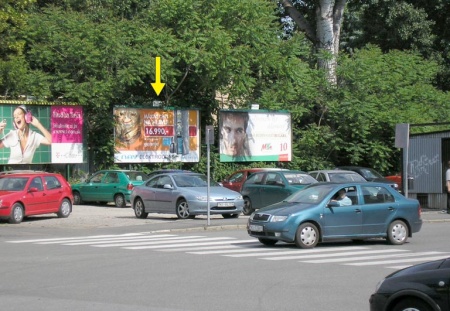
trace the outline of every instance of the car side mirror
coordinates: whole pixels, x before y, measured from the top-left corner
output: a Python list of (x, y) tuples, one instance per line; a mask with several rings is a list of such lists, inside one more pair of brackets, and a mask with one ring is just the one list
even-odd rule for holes
[(173, 190), (174, 188), (172, 185), (168, 184), (164, 184), (163, 188), (165, 189), (169, 189)]

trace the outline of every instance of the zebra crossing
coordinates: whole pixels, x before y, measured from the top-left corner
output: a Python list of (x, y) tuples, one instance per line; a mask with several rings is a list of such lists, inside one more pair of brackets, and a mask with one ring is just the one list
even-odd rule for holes
[(19, 240), (7, 241), (7, 243), (44, 245), (81, 246), (88, 246), (98, 248), (119, 248), (127, 250), (148, 250), (166, 252), (182, 252), (194, 255), (212, 255), (233, 258), (255, 258), (259, 260), (274, 261), (295, 261), (307, 264), (336, 264), (361, 267), (368, 266), (382, 266), (387, 268), (398, 269), (422, 262), (449, 257), (450, 252), (429, 251), (415, 252), (403, 248), (388, 247), (381, 249), (361, 245), (355, 246), (332, 247), (322, 246), (311, 249), (299, 249), (294, 246), (290, 247), (279, 246), (271, 247), (264, 246), (255, 239), (239, 239), (231, 237), (208, 237), (200, 235), (181, 236), (173, 234), (155, 234), (143, 232), (112, 235), (102, 235), (56, 238)]

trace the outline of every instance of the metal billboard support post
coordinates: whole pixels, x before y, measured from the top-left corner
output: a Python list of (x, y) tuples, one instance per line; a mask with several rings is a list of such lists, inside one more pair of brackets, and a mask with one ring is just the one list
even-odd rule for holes
[(214, 141), (214, 137), (213, 132), (214, 131), (213, 126), (206, 126), (206, 133), (207, 153), (207, 226), (211, 225), (210, 224), (210, 144), (215, 142)]

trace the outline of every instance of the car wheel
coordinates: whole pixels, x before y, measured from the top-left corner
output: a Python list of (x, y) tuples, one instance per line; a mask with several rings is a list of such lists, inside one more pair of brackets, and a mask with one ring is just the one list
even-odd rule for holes
[(432, 311), (433, 309), (425, 302), (424, 301), (417, 298), (406, 298), (404, 299), (403, 299), (395, 305), (392, 311)]
[(222, 214), (222, 217), (226, 219), (231, 218), (238, 218), (239, 216), (239, 214)]
[(60, 218), (67, 218), (70, 214), (72, 209), (70, 201), (68, 199), (64, 199), (61, 204), (58, 213), (57, 211), (57, 216)]
[(13, 224), (17, 224), (21, 223), (24, 217), (24, 207), (19, 203), (15, 203), (12, 208), (11, 213), (9, 220), (9, 223)]
[(303, 248), (305, 249), (310, 248), (314, 248), (318, 243), (320, 238), (320, 234), (317, 228), (314, 224), (310, 223), (302, 223), (298, 228), (295, 237), (295, 243), (299, 248)]
[(80, 193), (78, 191), (74, 191), (73, 193), (74, 201), (74, 205), (78, 205), (82, 204), (82, 201)]
[(139, 218), (143, 219), (147, 218), (148, 214), (148, 213), (145, 212), (145, 207), (143, 201), (139, 198), (135, 200), (133, 207), (135, 214), (136, 217)]
[(189, 213), (189, 209), (187, 201), (185, 199), (181, 199), (177, 201), (176, 208), (176, 214), (178, 218), (183, 219), (194, 218)]
[(407, 225), (402, 221), (400, 220), (394, 220), (389, 226), (387, 234), (388, 242), (391, 244), (396, 245), (400, 245), (404, 244), (407, 240), (409, 233)]
[(250, 215), (254, 212), (254, 208), (253, 210), (250, 198), (246, 197), (245, 196), (244, 201), (243, 214), (246, 215)]
[(116, 206), (120, 208), (122, 208), (126, 206), (126, 204), (124, 196), (121, 194), (117, 194), (116, 196), (115, 194), (114, 201)]
[(258, 238), (259, 242), (265, 245), (270, 246), (276, 245), (275, 244), (279, 241), (275, 240), (262, 238)]

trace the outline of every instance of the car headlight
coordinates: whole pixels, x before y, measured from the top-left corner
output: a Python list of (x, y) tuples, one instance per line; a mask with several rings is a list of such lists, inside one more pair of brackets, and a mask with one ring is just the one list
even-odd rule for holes
[(242, 196), (238, 196), (237, 198), (236, 196), (236, 200), (243, 200), (243, 197)]
[(272, 216), (271, 220), (269, 221), (274, 222), (281, 222), (286, 220), (288, 216)]

